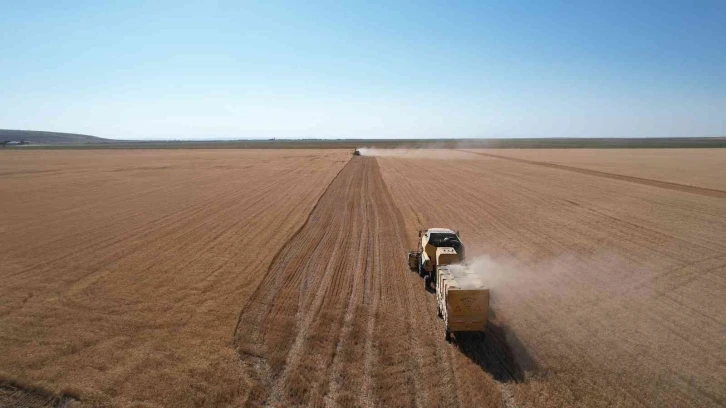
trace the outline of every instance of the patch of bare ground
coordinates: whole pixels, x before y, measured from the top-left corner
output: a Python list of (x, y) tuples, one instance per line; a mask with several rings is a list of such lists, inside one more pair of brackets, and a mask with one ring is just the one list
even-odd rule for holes
[[(502, 384), (503, 403), (524, 406), (723, 406), (726, 402), (726, 322), (723, 311), (726, 306), (726, 204), (723, 198), (512, 160), (481, 156), (467, 160), (430, 160), (399, 158), (378, 158), (383, 176), (410, 232), (427, 225), (459, 228), (471, 259), (486, 254), (496, 316), (516, 337), (508, 343), (526, 381)], [(670, 174), (676, 174), (680, 168), (693, 168), (688, 155), (672, 157)], [(459, 381), (469, 375), (461, 372)], [(650, 163), (644, 158), (643, 169)], [(523, 359), (517, 350), (526, 352)], [(599, 153), (606, 158), (609, 151)]]
[(350, 151), (273, 150), (132, 150), (124, 151), (9, 151), (0, 153), (0, 241), (3, 245), (0, 263), (0, 375), (21, 379), (30, 388), (39, 383), (52, 395), (61, 395), (64, 389), (72, 388), (83, 404), (125, 406), (237, 405), (247, 390), (238, 359), (230, 342), (239, 312), (268, 269), (274, 255), (306, 220), (316, 200), (349, 158)]

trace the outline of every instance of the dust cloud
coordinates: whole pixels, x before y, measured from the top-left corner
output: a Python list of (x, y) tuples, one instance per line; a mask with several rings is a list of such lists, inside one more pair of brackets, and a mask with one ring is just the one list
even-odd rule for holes
[[(502, 259), (494, 259), (485, 255), (481, 255), (461, 264), (450, 265), (449, 268), (452, 274), (456, 279), (458, 284), (463, 288), (476, 287), (480, 287), (481, 282), (491, 290), (500, 290), (516, 283), (521, 286), (523, 284), (531, 283), (534, 277), (529, 275), (528, 271), (524, 268), (515, 264), (515, 262)], [(474, 276), (470, 273), (474, 271)]]
[[(565, 254), (526, 264), (514, 259), (498, 258), (482, 255), (471, 258), (461, 265), (452, 265), (452, 273), (459, 279), (459, 275), (465, 276), (462, 269), (466, 268), (473, 272), (491, 291), (493, 298), (504, 302), (518, 298), (536, 296), (556, 296), (562, 299), (575, 298), (582, 301), (613, 297), (632, 299), (649, 299), (655, 294), (651, 285), (657, 275), (652, 271), (636, 267), (628, 260), (617, 254), (604, 252), (582, 256), (576, 256), (572, 254)], [(640, 277), (638, 286), (622, 284), (632, 276)]]
[[(497, 261), (487, 256), (479, 256), (471, 261), (463, 264), (458, 264), (450, 265), (449, 269), (451, 273), (456, 280), (458, 285), (463, 289), (480, 287), (482, 281), (489, 289), (499, 288), (514, 280), (515, 270), (513, 266), (501, 261)], [(474, 271), (474, 275), (470, 274)]]
[(387, 157), (396, 158), (419, 159), (454, 160), (470, 160), (480, 158), (472, 153), (448, 149), (422, 148), (419, 149), (415, 148), (374, 148), (364, 147), (357, 149), (362, 156)]

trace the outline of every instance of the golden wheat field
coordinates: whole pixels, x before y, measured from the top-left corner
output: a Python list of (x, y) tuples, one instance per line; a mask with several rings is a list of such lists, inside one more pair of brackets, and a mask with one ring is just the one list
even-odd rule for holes
[[(609, 150), (371, 150), (358, 157), (345, 150), (9, 150), (0, 152), (0, 406), (489, 406), (493, 407), (628, 406), (724, 406), (726, 397), (726, 149)], [(493, 292), (487, 334), (469, 334), (447, 344), (433, 296), (406, 266), (406, 251), (415, 248), (418, 228), (447, 227), (460, 230), (470, 261), (483, 269)]]

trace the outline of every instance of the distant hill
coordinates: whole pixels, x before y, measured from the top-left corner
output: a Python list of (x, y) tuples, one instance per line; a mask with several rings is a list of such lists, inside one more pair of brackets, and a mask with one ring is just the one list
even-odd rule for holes
[(0, 142), (5, 141), (25, 141), (34, 144), (91, 144), (112, 143), (116, 141), (88, 135), (66, 133), (40, 131), (20, 130), (16, 130), (0, 129)]

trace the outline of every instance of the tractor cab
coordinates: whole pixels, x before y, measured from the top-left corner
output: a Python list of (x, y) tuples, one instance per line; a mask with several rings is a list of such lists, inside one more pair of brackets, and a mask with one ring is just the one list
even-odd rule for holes
[(448, 265), (463, 262), (464, 258), (464, 247), (460, 239), (457, 231), (444, 228), (432, 228), (419, 231), (419, 245), (417, 251), (412, 251), (408, 253), (408, 265), (411, 270), (418, 270), (419, 275), (423, 277), (426, 286), (436, 282), (436, 270), (439, 265)]

